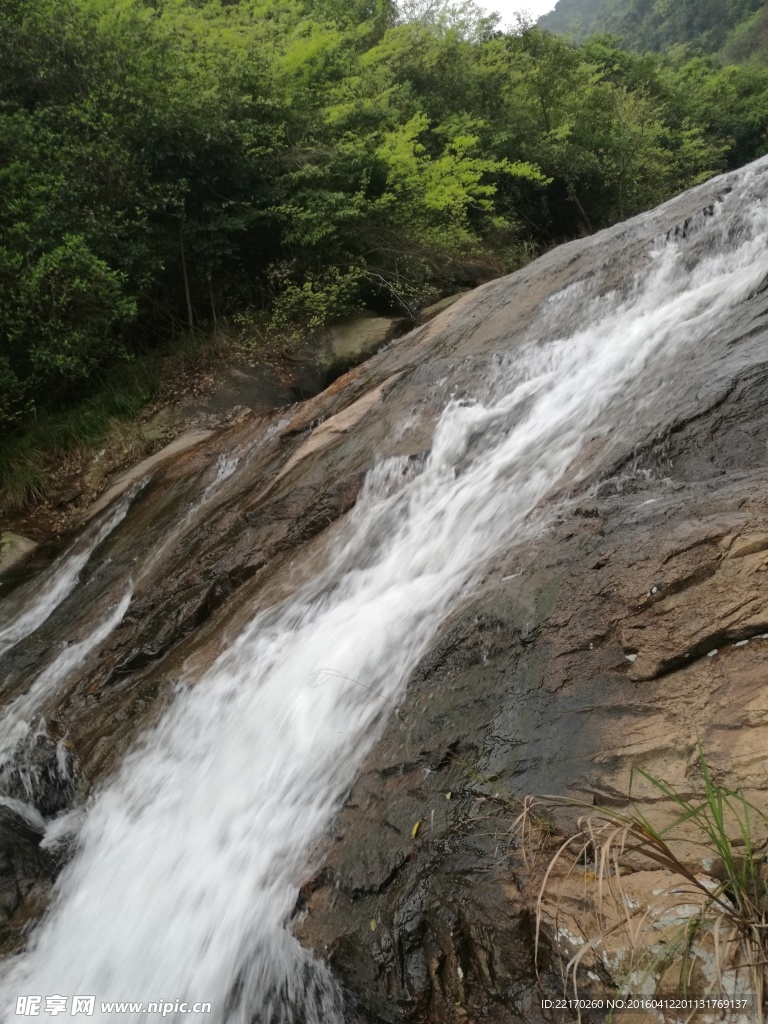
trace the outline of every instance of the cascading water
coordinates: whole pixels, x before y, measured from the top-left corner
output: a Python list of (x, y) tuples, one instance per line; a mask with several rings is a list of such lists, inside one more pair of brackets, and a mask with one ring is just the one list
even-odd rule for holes
[(330, 820), (362, 759), (446, 614), (484, 569), (495, 552), (544, 528), (543, 498), (571, 489), (590, 467), (572, 468), (586, 441), (602, 438), (603, 452), (653, 423), (671, 371), (705, 332), (763, 283), (768, 273), (768, 213), (757, 188), (765, 169), (760, 164), (734, 179), (733, 191), (683, 237), (660, 242), (627, 291), (597, 297), (571, 290), (546, 304), (529, 340), (505, 361), (495, 378), (480, 383), (476, 401), (450, 401), (440, 420), (423, 470), (402, 459), (382, 460), (371, 473), (323, 571), (282, 604), (257, 615), (194, 687), (179, 689), (174, 706), (124, 763), (117, 777), (97, 795), (86, 816), (76, 855), (59, 880), (57, 900), (26, 952), (7, 967), (0, 996), (10, 1008), (22, 992), (95, 995), (94, 1020), (146, 1020), (146, 1008), (108, 1014), (99, 1007), (105, 1001), (210, 1002), (212, 1012), (168, 1013), (165, 1020), (247, 1022), (340, 1021), (342, 1016), (328, 975), (303, 952), (286, 928), (308, 852)]
[(35, 581), (19, 595), (18, 609), (0, 629), (0, 656), (40, 627), (75, 588), (79, 575), (95, 550), (124, 519), (133, 500), (145, 484), (146, 480), (131, 488), (96, 522), (92, 524), (67, 552), (50, 568), (44, 579)]
[(29, 735), (35, 715), (48, 695), (52, 693), (62, 681), (84, 661), (88, 654), (100, 645), (122, 620), (130, 603), (131, 591), (130, 586), (122, 599), (109, 609), (107, 615), (84, 640), (64, 647), (60, 654), (40, 674), (26, 692), (20, 695), (3, 708), (0, 717), (0, 779), (2, 770), (14, 753), (19, 743)]
[[(46, 732), (46, 721), (38, 715), (45, 702), (67, 678), (76, 672), (122, 622), (130, 604), (136, 582), (131, 578), (122, 597), (108, 608), (107, 612), (82, 641), (65, 643), (58, 655), (33, 680), (28, 688), (0, 709), (0, 803), (8, 786), (8, 774), (19, 773), (27, 796), (32, 802), (35, 788), (34, 749), (37, 739)], [(36, 630), (68, 596), (76, 585), (79, 574), (95, 550), (124, 519), (133, 500), (147, 483), (148, 477), (129, 489), (102, 518), (59, 559), (35, 588), (39, 593), (27, 596), (16, 615), (0, 634), (0, 639), (5, 638), (6, 646), (0, 645), (0, 656)], [(196, 519), (221, 486), (238, 468), (240, 454), (217, 459), (213, 476), (200, 497), (184, 514), (175, 531), (161, 543), (152, 548), (133, 574), (137, 583), (150, 575), (164, 552)], [(25, 815), (37, 813), (33, 805), (12, 801), (16, 810)], [(61, 776), (66, 777), (68, 768), (66, 755), (58, 766)], [(48, 832), (55, 837), (61, 831), (59, 823), (53, 823)], [(73, 820), (80, 821), (79, 811)]]

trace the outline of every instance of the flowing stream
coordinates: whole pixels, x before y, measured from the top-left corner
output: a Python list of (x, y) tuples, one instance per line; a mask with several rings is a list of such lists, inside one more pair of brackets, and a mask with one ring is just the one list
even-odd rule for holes
[(336, 1024), (344, 1017), (327, 971), (300, 948), (286, 927), (312, 845), (327, 827), (349, 784), (443, 620), (499, 551), (546, 528), (546, 499), (573, 486), (589, 467), (573, 468), (586, 443), (602, 438), (603, 451), (654, 420), (673, 366), (695, 354), (691, 346), (764, 281), (768, 272), (768, 212), (756, 186), (765, 169), (759, 164), (733, 179), (734, 189), (683, 236), (657, 242), (639, 275), (622, 291), (599, 297), (586, 287), (563, 292), (545, 304), (528, 342), (503, 361), (494, 378), (477, 383), (476, 400), (450, 400), (436, 427), (431, 452), (422, 468), (400, 459), (380, 460), (369, 474), (357, 505), (338, 533), (327, 566), (284, 603), (257, 615), (194, 687), (180, 687), (173, 707), (142, 741), (88, 809), (75, 856), (58, 881), (58, 898), (25, 953), (7, 966), (0, 997), (10, 1006), (21, 993), (95, 995), (94, 1020), (156, 1020), (144, 1009), (101, 1012), (102, 1001), (210, 1002), (211, 1013), (170, 1012), (164, 1020), (237, 1024), (250, 1022)]
[[(68, 676), (80, 667), (91, 652), (98, 648), (122, 621), (130, 604), (135, 584), (151, 573), (167, 549), (175, 543), (183, 532), (195, 523), (219, 488), (237, 470), (240, 455), (219, 456), (212, 479), (204, 489), (202, 496), (186, 510), (172, 534), (151, 548), (127, 583), (123, 597), (113, 605), (85, 638), (79, 642), (66, 644), (61, 651), (35, 679), (30, 687), (0, 710), (0, 773), (23, 740), (30, 735), (36, 715), (44, 702)], [(50, 569), (43, 580), (36, 582), (18, 604), (16, 614), (0, 632), (0, 656), (36, 630), (70, 594), (77, 584), (79, 574), (97, 547), (123, 521), (134, 498), (148, 481), (148, 477), (128, 490)]]
[(80, 573), (95, 550), (124, 519), (133, 500), (147, 481), (143, 481), (128, 490), (117, 502), (83, 533), (72, 546), (56, 561), (43, 578), (24, 588), (18, 596), (14, 595), (15, 613), (10, 615), (7, 622), (0, 626), (0, 657), (41, 626), (74, 589), (77, 584)]

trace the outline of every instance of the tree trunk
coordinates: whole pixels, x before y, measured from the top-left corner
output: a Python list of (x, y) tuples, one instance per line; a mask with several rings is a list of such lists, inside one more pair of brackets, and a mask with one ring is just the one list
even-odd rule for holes
[(194, 325), (194, 320), (186, 261), (183, 234), (183, 218), (179, 223), (179, 234), (180, 252), (188, 317), (189, 328), (193, 331)]

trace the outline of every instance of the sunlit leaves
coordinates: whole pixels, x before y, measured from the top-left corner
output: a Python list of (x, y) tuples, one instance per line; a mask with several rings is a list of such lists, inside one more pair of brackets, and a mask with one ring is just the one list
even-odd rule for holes
[(580, 48), (521, 22), (514, 32), (500, 33), (473, 3), (426, 0), (397, 11), (388, 0), (11, 0), (0, 7), (0, 401), (17, 413), (0, 415), (6, 425), (38, 404), (69, 400), (112, 361), (187, 328), (246, 312), (266, 329), (310, 330), (363, 304), (409, 312), (435, 297), (491, 273), (513, 268), (543, 244), (612, 223), (761, 150), (768, 118), (768, 72), (758, 67), (721, 68), (711, 60), (676, 51), (666, 60), (623, 52), (606, 36)]

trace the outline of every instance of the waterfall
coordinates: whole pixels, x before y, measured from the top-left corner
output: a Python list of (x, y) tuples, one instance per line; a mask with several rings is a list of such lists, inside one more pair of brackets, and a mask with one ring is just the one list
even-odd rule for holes
[(130, 603), (132, 589), (130, 585), (123, 598), (108, 610), (107, 614), (83, 640), (66, 646), (39, 675), (28, 690), (14, 699), (2, 709), (0, 716), (0, 775), (21, 742), (29, 736), (36, 715), (46, 698), (55, 691), (62, 681), (82, 664), (90, 653), (100, 645), (122, 621)]
[(131, 488), (102, 516), (85, 530), (83, 534), (54, 564), (41, 579), (37, 579), (23, 589), (16, 602), (17, 608), (6, 623), (0, 627), (0, 657), (13, 647), (40, 627), (75, 588), (80, 574), (95, 550), (124, 519), (133, 500), (147, 481), (143, 480)]
[[(604, 452), (656, 418), (675, 366), (696, 357), (696, 344), (764, 281), (768, 272), (768, 209), (761, 199), (764, 163), (731, 178), (732, 191), (679, 236), (661, 239), (649, 251), (634, 280), (606, 295), (587, 284), (568, 289), (545, 303), (527, 341), (497, 364), (494, 378), (477, 382), (476, 395), (449, 400), (436, 427), (430, 453), (422, 466), (401, 458), (382, 458), (373, 469), (322, 570), (281, 605), (256, 614), (196, 685), (180, 688), (172, 707), (126, 759), (117, 775), (97, 794), (85, 817), (76, 854), (58, 880), (55, 903), (25, 952), (6, 967), (0, 999), (11, 1008), (22, 994), (95, 996), (94, 1020), (150, 1020), (148, 1001), (211, 1003), (211, 1012), (168, 1012), (166, 1021), (337, 1024), (343, 1017), (330, 977), (299, 946), (286, 927), (313, 844), (327, 827), (357, 769), (402, 695), (408, 678), (449, 612), (474, 584), (496, 553), (545, 529), (553, 494), (559, 502), (590, 470), (584, 447)], [(100, 1005), (108, 1001), (144, 1002), (144, 1008), (109, 1014)]]

